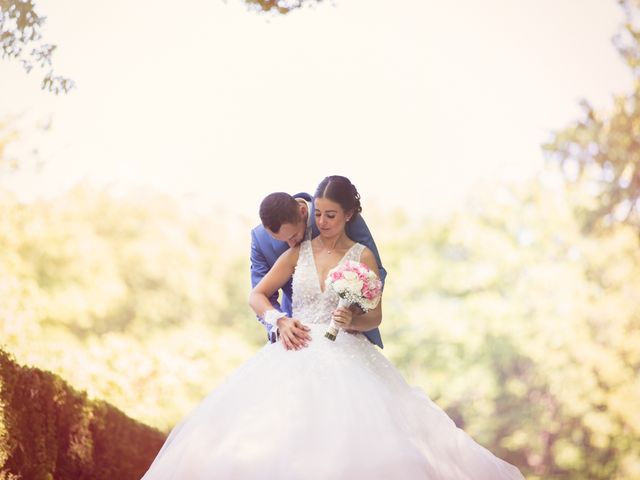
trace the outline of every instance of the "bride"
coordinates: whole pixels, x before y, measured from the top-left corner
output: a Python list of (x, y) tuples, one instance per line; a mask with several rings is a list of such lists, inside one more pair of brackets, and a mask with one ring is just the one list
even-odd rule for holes
[[(286, 251), (251, 293), (249, 303), (256, 313), (279, 327), (280, 341), (266, 345), (215, 389), (173, 430), (142, 480), (176, 479), (369, 480), (404, 479), (451, 480), (481, 480), (524, 479), (517, 468), (493, 455), (463, 431), (420, 389), (409, 386), (398, 371), (361, 332), (377, 327), (381, 322), (382, 306), (361, 315), (353, 314), (350, 309), (337, 308), (338, 297), (331, 289), (325, 289), (325, 280), (330, 269), (348, 260), (360, 261), (378, 274), (378, 268), (371, 250), (345, 236), (345, 226), (361, 210), (356, 189), (347, 178), (326, 177), (315, 195), (315, 219), (321, 235)], [(268, 298), (292, 276), (293, 280), (293, 319), (286, 318), (271, 305)], [(323, 337), (331, 319), (343, 329), (334, 342)], [(292, 329), (293, 324), (305, 327)]]

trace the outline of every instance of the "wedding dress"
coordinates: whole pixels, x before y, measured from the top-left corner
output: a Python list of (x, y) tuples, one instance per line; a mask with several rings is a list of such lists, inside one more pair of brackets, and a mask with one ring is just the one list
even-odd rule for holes
[[(452, 420), (418, 388), (409, 386), (398, 371), (364, 335), (341, 332), (334, 343), (323, 337), (339, 298), (331, 290), (323, 291), (324, 281), (320, 282), (309, 240), (302, 243), (293, 281), (293, 317), (309, 326), (312, 339), (306, 349), (286, 351), (280, 342), (266, 345), (217, 387), (185, 418), (173, 429), (143, 480), (210, 480), (217, 479), (304, 480), (413, 480), (489, 480), (524, 479), (517, 468), (495, 456), (456, 426)], [(340, 261), (359, 260), (364, 247), (356, 242)]]

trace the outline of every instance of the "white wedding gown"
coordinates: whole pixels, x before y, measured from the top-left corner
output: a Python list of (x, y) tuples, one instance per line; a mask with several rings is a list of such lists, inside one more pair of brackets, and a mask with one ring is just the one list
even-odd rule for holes
[[(215, 389), (185, 418), (173, 429), (143, 480), (202, 480), (241, 479), (277, 480), (406, 480), (417, 479), (440, 480), (481, 480), (524, 479), (518, 469), (476, 443), (419, 389), (409, 386), (398, 371), (364, 335), (341, 332), (334, 343), (323, 337), (339, 298), (329, 290), (322, 292), (309, 240), (302, 244), (293, 280), (293, 316), (310, 327), (312, 339), (308, 347), (297, 351), (287, 351), (280, 342), (266, 345)], [(355, 244), (342, 259), (359, 260), (363, 245)]]

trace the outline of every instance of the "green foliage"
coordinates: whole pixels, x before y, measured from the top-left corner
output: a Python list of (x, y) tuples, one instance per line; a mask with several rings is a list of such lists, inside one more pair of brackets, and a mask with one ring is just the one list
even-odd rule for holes
[(425, 389), (466, 431), (496, 454), (521, 467), (531, 479), (633, 479), (640, 473), (640, 414), (636, 406), (640, 401), (640, 315), (636, 307), (640, 292), (640, 250), (634, 229), (620, 225), (599, 238), (584, 236), (573, 213), (573, 199), (561, 190), (535, 184), (522, 189), (474, 198), (466, 211), (444, 221), (428, 223), (421, 229), (395, 227), (393, 243), (381, 246), (389, 276), (385, 293), (384, 332), (388, 353), (410, 378)]
[[(63, 376), (74, 385), (119, 407), (130, 415), (167, 430), (194, 405), (229, 371), (266, 340), (265, 332), (247, 307), (249, 227), (219, 212), (196, 214), (161, 195), (146, 192), (127, 195), (78, 188), (53, 201), (24, 205), (5, 192), (0, 198), (0, 296), (5, 299), (0, 306), (0, 336), (21, 362), (42, 366)], [(238, 232), (247, 242), (247, 248), (224, 232)], [(170, 394), (171, 402), (157, 401)]]
[[(625, 22), (614, 41), (635, 80), (633, 93), (615, 96), (613, 110), (600, 113), (584, 100), (584, 117), (556, 135), (544, 147), (550, 157), (561, 166), (571, 194), (570, 208), (585, 231), (595, 235), (585, 238), (575, 231), (569, 239), (555, 234), (565, 246), (563, 251), (556, 248), (556, 264), (566, 265), (570, 277), (561, 276), (557, 266), (547, 278), (549, 299), (555, 300), (558, 308), (548, 314), (555, 322), (554, 336), (547, 335), (547, 342), (554, 342), (556, 348), (536, 357), (535, 363), (544, 375), (555, 405), (554, 428), (547, 436), (547, 456), (553, 460), (554, 473), (567, 473), (573, 478), (640, 478), (640, 415), (637, 405), (640, 400), (640, 333), (640, 316), (636, 307), (640, 292), (640, 258), (637, 235), (640, 230), (640, 47), (639, 1), (635, 0), (618, 0), (625, 13)], [(560, 232), (567, 232), (568, 222), (555, 225)], [(538, 336), (537, 344), (542, 346), (544, 337)]]
[(634, 91), (627, 95), (616, 95), (612, 111), (599, 113), (586, 99), (582, 103), (585, 112), (582, 118), (553, 136), (544, 146), (549, 158), (559, 163), (563, 167), (567, 181), (587, 183), (592, 198), (589, 202), (578, 205), (583, 225), (590, 231), (597, 227), (607, 227), (617, 223), (626, 223), (640, 230), (640, 27), (638, 19), (640, 12), (640, 2), (628, 0), (618, 0), (626, 15), (626, 20), (615, 40), (618, 50), (630, 69), (635, 81)]
[(626, 97), (620, 96), (616, 98), (613, 111), (607, 114), (598, 113), (586, 102), (582, 103), (585, 109), (584, 118), (556, 135), (545, 147), (549, 157), (559, 162), (564, 168), (566, 178), (572, 182), (580, 181), (588, 185), (592, 193), (592, 200), (578, 207), (587, 231), (591, 231), (596, 227), (607, 227), (617, 223), (625, 223), (640, 229), (640, 121), (640, 90)]
[[(51, 58), (57, 46), (41, 42), (42, 36), (41, 31), (46, 18), (37, 11), (35, 3), (31, 0), (0, 0), (0, 47), (2, 51), (2, 57), (20, 61), (28, 73), (36, 66), (42, 68), (51, 67)], [(71, 79), (56, 75), (51, 69), (44, 77), (42, 81), (42, 88), (55, 93), (67, 92), (74, 87), (74, 83)], [(26, 50), (31, 50), (27, 55)]]
[[(399, 211), (387, 216), (365, 211), (390, 275), (385, 290), (383, 330), (387, 354), (413, 384), (421, 386), (464, 429), (493, 452), (524, 469), (530, 479), (635, 479), (640, 473), (640, 416), (636, 407), (640, 400), (640, 318), (636, 306), (640, 293), (640, 250), (635, 229), (619, 223), (597, 237), (583, 234), (575, 210), (590, 194), (577, 186), (567, 194), (550, 172), (541, 181), (513, 190), (490, 188), (472, 201), (467, 209), (442, 220), (413, 224)], [(167, 431), (228, 374), (265, 341), (264, 331), (247, 307), (249, 222), (239, 221), (222, 210), (199, 213), (161, 195), (140, 191), (134, 194), (78, 188), (58, 198), (26, 205), (5, 192), (0, 201), (0, 335), (20, 361), (53, 371), (93, 396), (106, 399), (133, 417)], [(57, 450), (68, 451), (69, 446), (46, 444), (41, 465), (50, 465)], [(67, 400), (70, 415), (83, 415), (79, 404)]]
[(4, 350), (0, 350), (0, 478), (92, 480), (139, 479), (146, 470), (165, 440), (165, 436), (156, 430), (136, 422), (105, 402), (88, 400), (86, 394), (72, 388), (58, 376), (35, 368), (20, 367)]
[[(365, 214), (390, 273), (385, 290), (383, 332), (387, 354), (412, 383), (420, 386), (480, 443), (525, 471), (530, 479), (635, 479), (640, 475), (640, 379), (640, 316), (636, 307), (640, 292), (640, 254), (636, 229), (619, 223), (597, 236), (583, 235), (575, 206), (587, 204), (591, 194), (583, 183), (565, 191), (553, 172), (546, 172), (541, 181), (511, 190), (488, 187), (463, 211), (438, 221), (412, 224), (401, 211), (386, 216), (368, 209)], [(152, 192), (97, 191), (81, 186), (56, 199), (27, 204), (0, 190), (0, 336), (20, 362), (51, 370), (91, 396), (105, 399), (133, 417), (167, 431), (228, 374), (265, 341), (264, 332), (246, 305), (250, 285), (248, 258), (250, 222), (239, 220), (221, 210), (202, 212)], [(24, 444), (40, 455), (39, 465), (46, 469), (71, 447), (42, 426), (42, 444)], [(40, 372), (31, 382), (54, 397), (83, 432), (83, 404), (57, 392)], [(44, 406), (20, 414), (34, 425), (49, 425), (51, 418), (40, 413), (54, 405), (42, 399)], [(0, 436), (10, 443), (14, 437), (5, 424), (0, 425)], [(87, 458), (80, 447), (77, 459)]]

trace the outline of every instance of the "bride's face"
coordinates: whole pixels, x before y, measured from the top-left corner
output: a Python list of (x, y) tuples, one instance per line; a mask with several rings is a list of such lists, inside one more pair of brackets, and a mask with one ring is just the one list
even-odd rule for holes
[(315, 198), (315, 222), (322, 236), (333, 237), (338, 235), (343, 232), (348, 218), (346, 213), (338, 203), (326, 198)]

